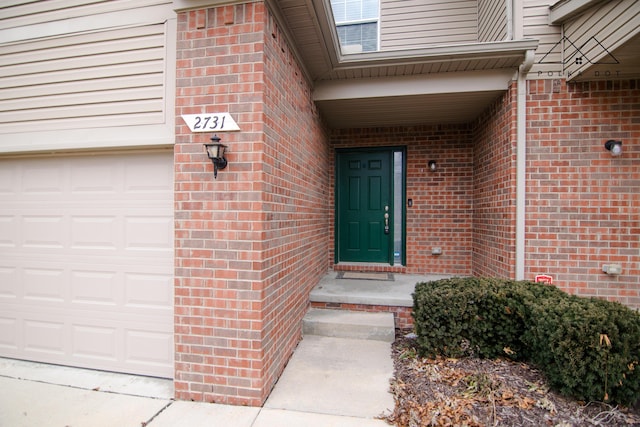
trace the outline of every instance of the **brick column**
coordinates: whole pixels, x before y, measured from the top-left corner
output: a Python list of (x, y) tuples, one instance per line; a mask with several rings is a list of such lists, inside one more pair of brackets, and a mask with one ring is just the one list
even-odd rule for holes
[[(311, 88), (287, 41), (264, 3), (254, 2), (178, 13), (175, 173), (175, 367), (175, 390), (178, 399), (258, 406), (264, 402), (301, 337), (301, 320), (309, 304), (308, 293), (328, 268), (328, 226), (329, 144), (311, 96)], [(237, 132), (217, 134), (228, 147), (228, 166), (213, 179), (213, 167), (202, 146), (213, 135), (205, 133), (191, 133), (179, 115), (205, 113), (229, 112), (242, 130)]]
[[(263, 136), (262, 126), (264, 6), (261, 2), (178, 13), (178, 24), (175, 171), (175, 388), (178, 399), (245, 405), (259, 405), (264, 401), (262, 333), (262, 279), (259, 266), (261, 251), (263, 212), (260, 193)], [(219, 171), (217, 181), (213, 177), (213, 166), (206, 156), (203, 145), (213, 135), (206, 133), (191, 133), (179, 115), (228, 111), (241, 126), (241, 132), (218, 134), (228, 149), (229, 167)]]

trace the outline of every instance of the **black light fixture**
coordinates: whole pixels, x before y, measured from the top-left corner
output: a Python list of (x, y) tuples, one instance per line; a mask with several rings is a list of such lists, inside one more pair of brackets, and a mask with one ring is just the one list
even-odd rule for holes
[(207, 152), (208, 158), (212, 161), (214, 168), (214, 178), (217, 179), (217, 173), (219, 169), (224, 169), (228, 163), (224, 155), (225, 149), (228, 147), (220, 143), (221, 138), (215, 135), (211, 139), (212, 143), (208, 144), (204, 144)]
[(622, 141), (616, 140), (607, 140), (609, 141), (605, 142), (604, 146), (606, 150), (610, 151), (611, 155), (611, 156), (616, 157), (621, 155), (622, 153)]
[(428, 163), (428, 167), (431, 172), (435, 172), (437, 169), (437, 165), (435, 160), (430, 160)]

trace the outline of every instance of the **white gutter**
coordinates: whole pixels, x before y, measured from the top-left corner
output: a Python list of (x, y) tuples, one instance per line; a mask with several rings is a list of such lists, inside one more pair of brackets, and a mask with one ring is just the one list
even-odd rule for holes
[(526, 77), (534, 62), (535, 54), (535, 50), (527, 50), (524, 62), (519, 66), (517, 81), (517, 121), (516, 125), (517, 129), (516, 166), (516, 229), (515, 280), (525, 280), (525, 243), (526, 201), (526, 126), (527, 122), (526, 105)]
[(419, 48), (385, 51), (368, 52), (355, 54), (339, 55), (336, 69), (360, 68), (378, 66), (383, 62), (389, 65), (403, 65), (417, 63), (454, 61), (455, 60), (464, 60), (506, 58), (520, 58), (523, 52), (532, 49), (536, 49), (538, 45), (538, 40), (531, 39), (511, 40), (492, 42), (461, 44), (441, 45)]

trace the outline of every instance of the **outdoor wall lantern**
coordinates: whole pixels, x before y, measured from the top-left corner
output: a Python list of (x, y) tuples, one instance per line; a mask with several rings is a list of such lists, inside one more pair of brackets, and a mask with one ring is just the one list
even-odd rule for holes
[(428, 167), (431, 172), (435, 172), (437, 169), (437, 165), (435, 160), (430, 160), (428, 163)]
[(223, 169), (227, 166), (228, 162), (224, 156), (226, 146), (220, 143), (221, 138), (215, 135), (211, 139), (212, 143), (208, 144), (204, 144), (207, 152), (208, 158), (212, 161), (214, 168), (214, 179), (217, 179), (217, 173), (219, 169)]
[(616, 157), (621, 155), (622, 153), (622, 143), (621, 141), (613, 140), (608, 140), (605, 144), (604, 146), (606, 150), (610, 151), (611, 155), (611, 156)]

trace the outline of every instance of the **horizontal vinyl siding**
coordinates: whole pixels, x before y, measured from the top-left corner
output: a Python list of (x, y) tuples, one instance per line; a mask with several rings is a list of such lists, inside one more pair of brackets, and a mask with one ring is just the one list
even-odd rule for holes
[(173, 96), (175, 85), (175, 48), (176, 16), (170, 0), (115, 0), (107, 1), (49, 0), (45, 1), (5, 0), (0, 11), (0, 121), (0, 152), (34, 151), (48, 149), (98, 148), (149, 145), (164, 145), (173, 143)]
[(530, 78), (560, 78), (562, 69), (562, 53), (560, 41), (562, 36), (561, 27), (557, 25), (549, 25), (549, 7), (556, 1), (532, 0), (525, 0), (523, 3), (524, 8), (523, 13), (523, 34), (524, 38), (535, 39), (539, 40), (539, 45), (535, 55), (535, 62), (528, 76)]
[(477, 1), (417, 0), (382, 0), (381, 5), (380, 40), (381, 50), (409, 49), (434, 45), (476, 42), (478, 20)]
[[(638, 28), (640, 20), (640, 2), (633, 0), (620, 0), (606, 2), (591, 9), (565, 24), (565, 37), (572, 43), (565, 43), (566, 72), (573, 74), (588, 68), (591, 64), (600, 61), (606, 63), (611, 63), (615, 61), (615, 57), (608, 57), (608, 53), (619, 47), (630, 38), (638, 33)], [(576, 56), (583, 56), (582, 66), (570, 61)], [(576, 47), (580, 48), (580, 53), (576, 52)]]
[(86, 0), (82, 1), (76, 0), (48, 0), (44, 1), (36, 0), (3, 0), (0, 10), (0, 29), (19, 27), (83, 17), (94, 15), (101, 15), (106, 13), (136, 9), (163, 4), (171, 6), (171, 1), (161, 0), (112, 0), (94, 1)]
[(506, 0), (478, 0), (478, 41), (483, 42), (501, 41), (507, 39), (507, 25)]
[(95, 127), (113, 124), (123, 125), (161, 123), (164, 117), (165, 23), (141, 27), (104, 31), (88, 34), (71, 35), (53, 40), (31, 41), (0, 46), (0, 55), (3, 59), (3, 66), (0, 70), (0, 132), (5, 133), (31, 130), (35, 126), (50, 129), (61, 129), (73, 127)]

